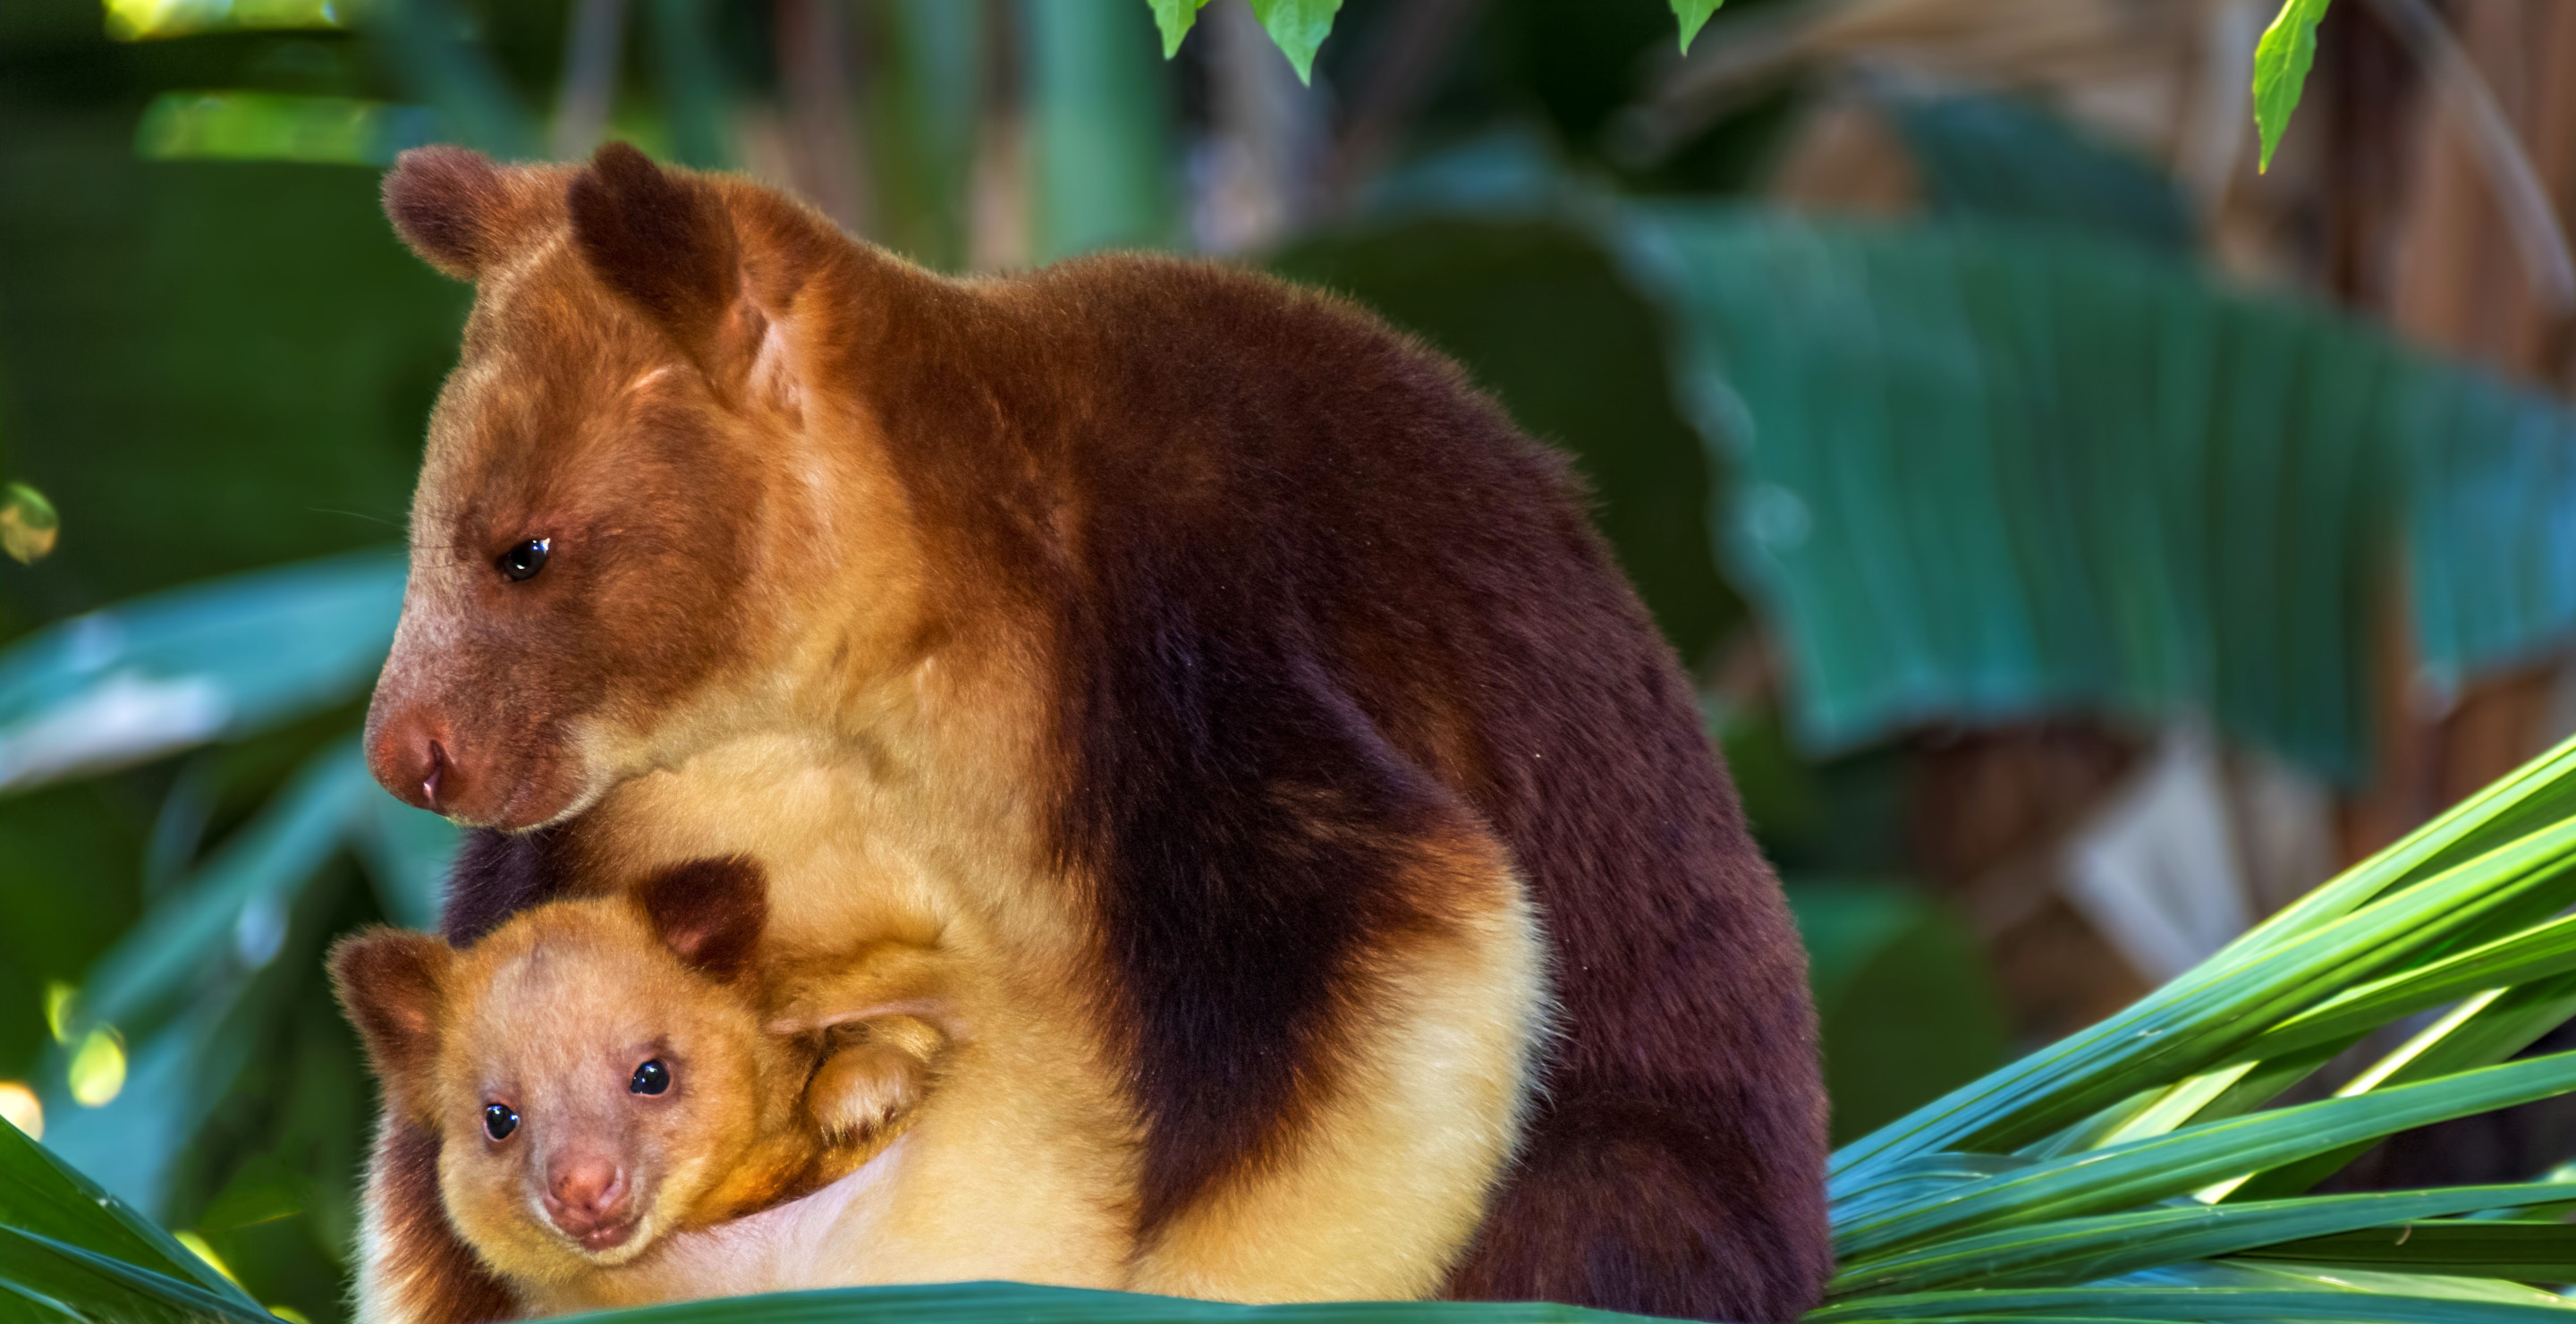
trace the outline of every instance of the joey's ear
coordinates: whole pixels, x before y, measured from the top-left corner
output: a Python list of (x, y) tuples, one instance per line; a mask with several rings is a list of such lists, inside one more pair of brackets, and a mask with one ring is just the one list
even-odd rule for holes
[(327, 959), (334, 985), (346, 1013), (358, 1030), (390, 1102), (398, 1109), (417, 1117), (426, 1116), (444, 1001), (444, 979), (454, 953), (444, 942), (424, 934), (379, 927), (353, 934), (336, 945)]
[(753, 860), (739, 855), (695, 860), (663, 868), (643, 880), (631, 893), (660, 940), (687, 964), (721, 981), (730, 981), (750, 969), (766, 919), (766, 885), (764, 871)]
[(424, 261), (453, 278), (471, 280), (502, 253), (511, 235), (515, 211), (510, 184), (499, 167), (483, 155), (460, 147), (441, 145), (405, 150), (382, 182), (383, 206), (397, 233)]
[(599, 148), (590, 165), (573, 176), (567, 198), (576, 245), (600, 279), (650, 316), (712, 376), (720, 368), (725, 340), (756, 339), (758, 327), (726, 325), (736, 311), (757, 318), (742, 297), (743, 276), (740, 246), (726, 205), (714, 188), (694, 176), (666, 171), (629, 144), (612, 142)]

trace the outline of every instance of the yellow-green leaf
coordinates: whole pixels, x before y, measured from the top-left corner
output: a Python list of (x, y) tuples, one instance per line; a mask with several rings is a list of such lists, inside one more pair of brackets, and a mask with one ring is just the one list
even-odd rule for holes
[(59, 517), (49, 502), (35, 489), (23, 483), (10, 483), (0, 489), (0, 551), (23, 564), (29, 564), (50, 553), (56, 542), (59, 529)]
[(1279, 48), (1287, 57), (1302, 81), (1311, 85), (1312, 61), (1330, 31), (1342, 0), (1251, 0), (1253, 11)]
[(121, 1036), (110, 1026), (91, 1030), (73, 1055), (68, 1072), (68, 1083), (74, 1100), (84, 1107), (97, 1108), (112, 1102), (122, 1091), (127, 1077), (127, 1061)]
[(2284, 0), (2282, 8), (2262, 37), (2256, 51), (2253, 88), (2256, 117), (2261, 139), (2260, 169), (2266, 170), (2299, 99), (2315, 55), (2315, 30), (2331, 0)]
[(1723, 5), (1724, 0), (1669, 0), (1679, 25), (1679, 43), (1682, 53), (1687, 54), (1694, 39), (1711, 16)]

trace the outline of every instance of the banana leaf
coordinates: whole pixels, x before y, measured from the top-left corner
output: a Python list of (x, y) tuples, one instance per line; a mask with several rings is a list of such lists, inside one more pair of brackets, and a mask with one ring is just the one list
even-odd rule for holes
[(1798, 732), (1819, 753), (1859, 747), (1923, 722), (2002, 720), (2077, 710), (2159, 720), (2180, 710), (2207, 713), (2230, 733), (2340, 782), (2364, 776), (2369, 742), (2364, 609), (2402, 534), (2426, 664), (2443, 680), (2532, 657), (2576, 635), (2576, 526), (2558, 516), (2576, 494), (2576, 415), (2555, 401), (2404, 348), (2364, 324), (2298, 300), (2228, 291), (2187, 260), (2063, 227), (1964, 217), (1934, 226), (1825, 222), (1703, 203), (1631, 206), (1615, 229), (1639, 286), (1661, 299), (1676, 322), (1675, 365), (1706, 435), (1740, 479), (1713, 516), (1724, 556), (1785, 636)]

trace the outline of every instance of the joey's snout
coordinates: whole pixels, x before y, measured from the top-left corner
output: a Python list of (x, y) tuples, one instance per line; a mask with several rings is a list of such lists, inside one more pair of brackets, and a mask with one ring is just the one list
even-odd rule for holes
[(625, 1243), (635, 1232), (633, 1186), (623, 1165), (604, 1155), (585, 1153), (567, 1155), (548, 1163), (541, 1200), (548, 1216), (557, 1228), (592, 1252), (607, 1251)]

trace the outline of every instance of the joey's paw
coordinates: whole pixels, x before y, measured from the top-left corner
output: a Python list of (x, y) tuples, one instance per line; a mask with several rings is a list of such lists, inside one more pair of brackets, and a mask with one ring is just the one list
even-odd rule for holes
[(935, 1060), (947, 1043), (946, 1035), (928, 1022), (911, 1016), (886, 1016), (835, 1025), (829, 1031), (823, 1057), (805, 1091), (807, 1112), (819, 1131), (837, 1141), (853, 1140), (886, 1127), (911, 1109), (926, 1092)]

